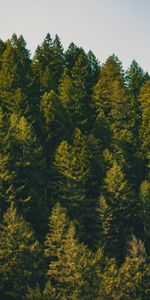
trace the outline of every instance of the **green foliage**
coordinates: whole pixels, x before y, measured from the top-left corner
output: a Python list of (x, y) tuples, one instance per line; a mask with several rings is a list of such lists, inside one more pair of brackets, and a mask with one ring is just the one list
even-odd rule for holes
[(99, 208), (99, 215), (102, 226), (103, 238), (103, 244), (107, 254), (111, 256), (115, 256), (116, 247), (117, 249), (117, 254), (120, 258), (122, 252), (122, 255), (125, 248), (125, 244), (129, 235), (133, 232), (136, 232), (138, 229), (137, 225), (141, 219), (138, 216), (138, 207), (136, 199), (134, 194), (129, 186), (119, 165), (114, 161), (112, 166), (107, 172), (106, 177), (104, 181), (104, 192), (101, 196), (99, 202), (100, 207)]
[(90, 67), (89, 63), (88, 58), (83, 49), (80, 49), (73, 66), (71, 70), (71, 72), (69, 69), (65, 69), (60, 84), (60, 97), (63, 102), (66, 106), (69, 113), (71, 117), (74, 128), (77, 127), (86, 129), (89, 128), (90, 124), (90, 111), (91, 107), (90, 98), (90, 90), (91, 86), (90, 79)]
[(63, 201), (64, 205), (68, 208), (69, 212), (75, 217), (76, 213), (77, 213), (76, 209), (82, 205), (85, 200), (85, 182), (88, 175), (88, 167), (87, 163), (85, 143), (80, 130), (76, 128), (74, 135), (73, 142), (69, 144), (67, 141), (62, 141), (58, 147), (56, 151), (54, 164), (57, 169), (59, 176), (56, 183), (57, 184), (57, 189), (58, 197), (61, 202)]
[(34, 283), (40, 278), (41, 274), (40, 275), (41, 251), (40, 246), (29, 224), (24, 220), (22, 216), (18, 215), (16, 209), (12, 205), (7, 211), (4, 216), (4, 220), (1, 226), (0, 231), (0, 254), (1, 268), (0, 272), (1, 282), (1, 289), (3, 297), (7, 295), (15, 298), (13, 299), (20, 299), (25, 293), (28, 286), (34, 286)]
[(146, 159), (149, 154), (150, 150), (150, 117), (149, 119), (150, 111), (150, 102), (149, 98), (150, 92), (150, 81), (149, 81), (142, 87), (140, 95), (140, 100), (142, 111), (142, 123), (140, 131), (142, 143), (143, 152), (145, 153), (146, 157)]
[(58, 88), (58, 84), (62, 73), (63, 71), (64, 62), (63, 55), (63, 50), (59, 37), (56, 35), (54, 40), (53, 41), (49, 33), (47, 35), (43, 42), (41, 46), (38, 46), (36, 52), (35, 52), (33, 68), (35, 74), (38, 78), (38, 81), (40, 89), (40, 95), (42, 95), (46, 92), (48, 92), (52, 89), (56, 92)]
[[(116, 55), (111, 55), (101, 67), (92, 50), (87, 53), (72, 42), (65, 53), (58, 35), (52, 39), (49, 33), (41, 45), (37, 47), (32, 59), (23, 37), (14, 34), (11, 39), (4, 42), (0, 39), (0, 223), (0, 279), (1, 299), (6, 300), (48, 300), (52, 299), (69, 300), (124, 300), (129, 299), (148, 300), (150, 292), (149, 282), (150, 274), (149, 262), (150, 244), (150, 141), (150, 85), (149, 76), (134, 60), (126, 73)], [(36, 240), (33, 228), (41, 244)]]
[(52, 90), (48, 93), (45, 93), (42, 98), (40, 104), (41, 113), (42, 113), (44, 129), (46, 133), (46, 139), (48, 144), (49, 142), (49, 146), (50, 148), (54, 148), (58, 145), (59, 141), (66, 137), (68, 134), (68, 126), (72, 127), (71, 126), (71, 123), (70, 118), (67, 112), (56, 93)]
[(11, 181), (14, 188), (16, 197), (15, 199), (16, 205), (21, 212), (27, 217), (28, 221), (30, 221), (36, 230), (39, 223), (39, 218), (41, 219), (41, 223), (43, 223), (41, 229), (41, 233), (45, 226), (45, 217), (47, 221), (47, 205), (46, 200), (44, 197), (44, 186), (43, 179), (45, 175), (45, 160), (43, 156), (42, 148), (39, 144), (35, 134), (34, 133), (31, 126), (23, 116), (21, 117), (14, 113), (10, 117), (9, 123), (10, 125), (6, 138), (7, 144), (6, 153), (10, 153), (10, 171), (13, 176), (12, 181)]
[(150, 233), (150, 182), (146, 180), (142, 182), (140, 189), (140, 196), (142, 208), (142, 216), (144, 232), (144, 237), (145, 245), (149, 253)]
[(23, 300), (45, 300), (43, 299), (47, 300), (46, 299), (43, 294), (42, 290), (40, 288), (38, 284), (36, 287), (32, 288), (28, 288), (28, 290), (25, 296), (24, 298), (23, 296)]
[(69, 227), (66, 217), (66, 213), (64, 209), (58, 204), (57, 204), (52, 213), (50, 220), (50, 231), (47, 236), (45, 244), (46, 246), (45, 253), (49, 260), (49, 268), (47, 274), (47, 282), (45, 287), (44, 294), (47, 297), (52, 297), (52, 299), (78, 299), (84, 286), (83, 273), (87, 264), (86, 253), (86, 248), (82, 245), (77, 242), (75, 238), (75, 229), (72, 223)]
[(115, 101), (114, 88), (115, 85), (118, 84), (118, 86), (122, 87), (124, 83), (123, 74), (123, 72), (121, 64), (116, 56), (112, 55), (112, 56), (108, 58), (106, 62), (101, 69), (100, 78), (96, 85), (94, 89), (93, 96), (93, 104), (96, 108), (97, 116), (102, 110), (107, 118), (111, 118), (111, 107), (114, 101)]
[(126, 79), (129, 90), (131, 94), (135, 97), (137, 97), (139, 95), (141, 87), (142, 87), (149, 78), (149, 77), (148, 73), (145, 73), (135, 60), (133, 60), (130, 67), (129, 68), (126, 74)]
[(7, 41), (6, 46), (1, 59), (0, 82), (0, 101), (2, 102), (2, 106), (6, 112), (17, 112), (29, 116), (30, 114), (30, 108), (28, 96), (28, 92), (30, 80), (30, 69), (31, 63), (29, 51), (26, 48), (26, 42), (21, 35), (18, 39), (16, 35), (13, 35), (12, 39)]

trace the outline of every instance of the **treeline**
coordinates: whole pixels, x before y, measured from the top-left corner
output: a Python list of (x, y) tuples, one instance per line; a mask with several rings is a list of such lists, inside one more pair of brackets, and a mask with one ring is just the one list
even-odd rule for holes
[(1, 299), (6, 300), (20, 299), (29, 300), (88, 300), (134, 300), (150, 300), (150, 267), (149, 262), (150, 246), (150, 78), (134, 60), (126, 73), (116, 55), (110, 56), (102, 66), (91, 51), (87, 53), (72, 43), (65, 52), (57, 34), (53, 40), (48, 33), (41, 46), (37, 47), (32, 59), (23, 37), (14, 34), (11, 39), (4, 42), (0, 39), (0, 223), (0, 281)]

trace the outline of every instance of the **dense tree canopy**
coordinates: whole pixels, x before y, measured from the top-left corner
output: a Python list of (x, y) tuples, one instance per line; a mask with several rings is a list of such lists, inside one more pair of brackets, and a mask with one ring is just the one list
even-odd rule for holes
[(42, 44), (38, 46), (32, 58), (23, 37), (15, 34), (5, 42), (0, 39), (0, 282), (1, 296), (3, 300), (53, 300), (57, 299), (64, 300), (146, 300), (150, 299), (150, 267), (149, 263), (150, 247), (150, 78), (134, 59), (128, 70), (124, 72), (122, 64), (113, 53), (102, 66), (92, 51), (87, 52), (73, 43), (65, 51), (57, 34), (54, 39), (48, 33)]

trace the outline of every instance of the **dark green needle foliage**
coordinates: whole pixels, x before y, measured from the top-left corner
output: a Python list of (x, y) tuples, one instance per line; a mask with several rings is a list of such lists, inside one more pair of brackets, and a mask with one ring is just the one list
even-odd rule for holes
[(28, 286), (33, 287), (35, 282), (39, 280), (41, 275), (41, 262), (42, 254), (39, 242), (37, 241), (34, 233), (31, 228), (30, 224), (26, 223), (22, 216), (18, 215), (16, 208), (12, 204), (11, 206), (4, 215), (4, 220), (0, 227), (0, 257), (1, 269), (0, 267), (1, 287), (2, 297), (12, 296), (12, 299), (20, 299), (25, 293)]
[(125, 72), (121, 62), (113, 53), (102, 66), (91, 50), (86, 53), (84, 49), (72, 43), (64, 50), (58, 34), (53, 37), (48, 33), (31, 57), (24, 38), (15, 34), (6, 41), (0, 40), (0, 300), (133, 300), (150, 300), (150, 257), (150, 96), (150, 77), (134, 60)]

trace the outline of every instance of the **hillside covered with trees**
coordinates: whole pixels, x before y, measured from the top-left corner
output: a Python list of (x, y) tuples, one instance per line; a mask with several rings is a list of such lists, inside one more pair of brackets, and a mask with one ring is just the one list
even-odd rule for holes
[(52, 39), (49, 33), (38, 48), (32, 58), (23, 37), (14, 35), (5, 42), (0, 39), (0, 292), (0, 299), (5, 300), (122, 300), (150, 300), (150, 266), (149, 262), (150, 248), (150, 77), (134, 60), (127, 71), (123, 70), (122, 64), (115, 55), (110, 56), (104, 64), (100, 64), (92, 51), (86, 52), (72, 43), (65, 52), (58, 36)]

